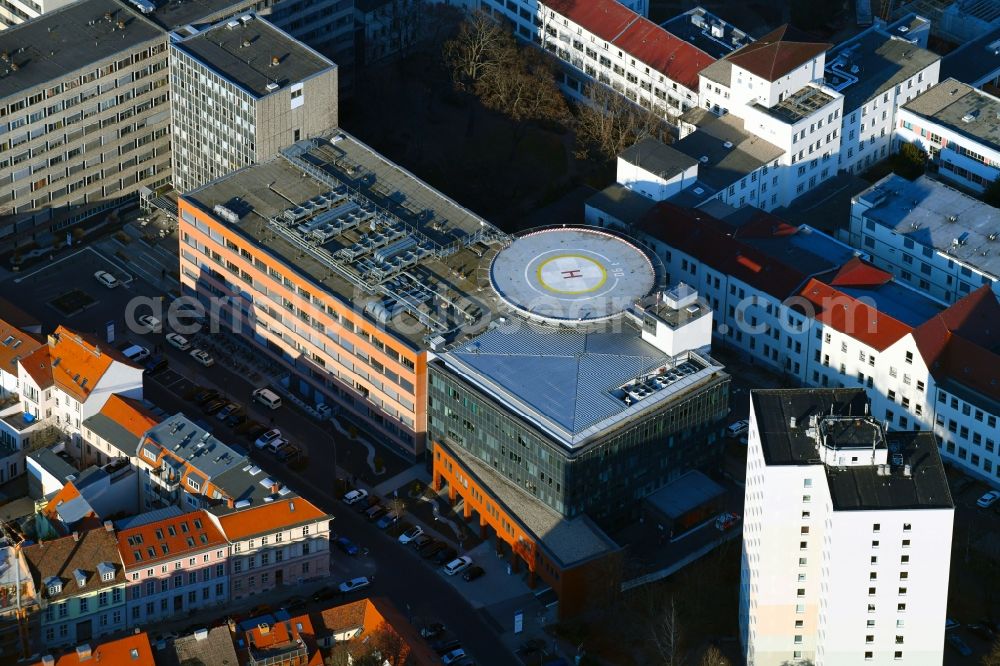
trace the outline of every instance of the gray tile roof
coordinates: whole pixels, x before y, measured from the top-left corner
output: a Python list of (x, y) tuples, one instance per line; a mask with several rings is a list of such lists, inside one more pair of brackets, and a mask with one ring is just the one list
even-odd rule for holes
[(759, 168), (779, 158), (784, 152), (781, 148), (744, 130), (744, 121), (730, 113), (720, 118), (706, 121), (694, 132), (674, 144), (672, 148), (699, 161), (698, 180), (717, 191), (726, 187)]
[(163, 666), (238, 666), (239, 662), (228, 626), (224, 624), (207, 630), (207, 635), (198, 635), (192, 634), (180, 637), (174, 640), (172, 644), (157, 652), (157, 663)]
[[(860, 37), (843, 43), (827, 54), (826, 82), (844, 95), (844, 113), (850, 113), (868, 101), (891, 89), (941, 59), (939, 55), (904, 40), (891, 37), (876, 31), (862, 33)], [(830, 65), (839, 57), (844, 57), (851, 65), (859, 68), (858, 81), (841, 88), (832, 85), (835, 72), (831, 72)]]
[(135, 456), (140, 439), (113, 419), (101, 413), (97, 413), (83, 421), (83, 425), (93, 433), (119, 450), (125, 456)]
[(622, 152), (619, 157), (629, 163), (639, 167), (664, 179), (668, 179), (698, 164), (697, 160), (674, 149), (653, 137), (646, 137)]

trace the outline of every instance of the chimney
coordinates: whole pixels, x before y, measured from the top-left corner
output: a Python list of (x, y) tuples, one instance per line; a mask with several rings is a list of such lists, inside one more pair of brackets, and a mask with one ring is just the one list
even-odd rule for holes
[(267, 636), (270, 632), (270, 626), (266, 623), (258, 623), (258, 629), (261, 635)]
[(91, 648), (89, 644), (85, 643), (76, 647), (76, 653), (80, 662), (89, 660), (92, 656)]
[(278, 66), (280, 63), (280, 59), (277, 55), (273, 55), (271, 59), (271, 66), (274, 67)]
[(104, 522), (104, 527), (107, 532), (112, 533), (114, 530), (113, 522), (109, 520), (105, 521)]
[(795, 416), (790, 416), (789, 421), (789, 427), (792, 429), (796, 428), (797, 424), (797, 420)]
[(74, 531), (73, 534), (73, 538), (75, 542), (79, 542), (80, 538), (80, 534), (78, 531)]
[(227, 497), (226, 500), (226, 506), (231, 509), (235, 508), (235, 499), (232, 497)]
[(907, 463), (904, 467), (903, 472), (905, 477), (911, 477), (912, 473), (911, 466)]
[(55, 660), (52, 655), (44, 655), (41, 659), (42, 666), (54, 666)]
[(271, 486), (270, 491), (271, 489), (271, 493), (275, 494), (279, 492), (282, 486), (279, 482), (275, 481)]

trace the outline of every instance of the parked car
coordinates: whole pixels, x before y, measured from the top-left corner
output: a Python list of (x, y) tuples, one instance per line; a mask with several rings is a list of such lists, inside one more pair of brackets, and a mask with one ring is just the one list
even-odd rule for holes
[(191, 347), (191, 343), (183, 336), (172, 331), (165, 336), (166, 341), (172, 346), (182, 351), (188, 351)]
[(298, 596), (293, 596), (288, 599), (283, 603), (283, 607), (288, 610), (292, 610), (306, 606), (307, 601), (304, 597)]
[(425, 559), (429, 559), (434, 557), (440, 553), (443, 550), (447, 548), (447, 544), (436, 540), (426, 545), (417, 552)]
[(389, 512), (386, 507), (380, 505), (376, 505), (369, 508), (365, 513), (365, 515), (368, 521), (373, 522), (378, 520)]
[(730, 512), (726, 512), (718, 516), (715, 522), (716, 529), (720, 531), (727, 531), (736, 525), (739, 519), (737, 514)]
[(142, 362), (150, 356), (150, 351), (146, 348), (139, 345), (130, 345), (122, 351), (123, 356), (124, 356), (131, 361), (138, 363)]
[(214, 365), (215, 361), (209, 353), (203, 350), (195, 348), (189, 352), (190, 356), (196, 360), (197, 362), (205, 367), (210, 367)]
[(151, 333), (159, 333), (162, 325), (159, 319), (150, 314), (146, 314), (138, 317), (137, 320), (146, 330), (142, 332)]
[(421, 637), (429, 639), (435, 638), (442, 634), (445, 630), (445, 626), (441, 623), (434, 623), (420, 629), (420, 633)]
[(109, 289), (118, 287), (120, 283), (118, 279), (107, 271), (99, 270), (94, 273), (94, 277), (102, 284)]
[(439, 654), (444, 654), (449, 652), (460, 646), (460, 642), (456, 639), (442, 639), (431, 643), (430, 647)]
[(195, 393), (194, 400), (195, 402), (200, 405), (206, 404), (211, 401), (219, 397), (219, 391), (212, 389), (204, 389)]
[(375, 526), (379, 529), (384, 530), (391, 526), (399, 521), (399, 517), (391, 512), (385, 514), (379, 518)]
[(256, 448), (261, 449), (265, 448), (271, 441), (281, 438), (281, 433), (279, 429), (273, 428), (261, 434), (254, 442)]
[(146, 360), (144, 368), (144, 372), (147, 374), (152, 375), (167, 369), (168, 365), (168, 361), (163, 357), (159, 355), (155, 355)]
[(205, 412), (210, 415), (217, 413), (221, 409), (226, 405), (226, 401), (222, 399), (216, 399), (207, 403), (202, 407)]
[(359, 554), (360, 548), (353, 542), (349, 538), (341, 536), (336, 539), (335, 542), (336, 546), (347, 555), (352, 556)]
[(235, 428), (247, 421), (247, 415), (241, 410), (237, 410), (230, 414), (225, 420), (225, 424), (231, 428)]
[(239, 410), (240, 406), (238, 404), (230, 402), (218, 412), (215, 415), (218, 420), (223, 421), (226, 419), (232, 414)]
[(311, 597), (312, 601), (317, 602), (328, 600), (334, 598), (338, 593), (336, 589), (330, 586), (324, 586), (315, 592)]
[(366, 514), (371, 509), (377, 506), (381, 505), (381, 500), (377, 497), (367, 497), (356, 503), (355, 509), (358, 514)]
[(343, 502), (348, 505), (352, 505), (368, 497), (368, 491), (363, 489), (354, 489), (345, 494), (342, 499)]
[(412, 541), (416, 538), (424, 534), (422, 527), (418, 526), (414, 526), (404, 532), (398, 537), (398, 541), (403, 544), (406, 544)]
[(476, 565), (469, 568), (464, 572), (462, 576), (465, 581), (469, 582), (477, 579), (485, 574), (485, 570), (480, 566)]
[(425, 545), (429, 544), (435, 540), (427, 534), (421, 534), (411, 539), (409, 543), (418, 550), (422, 549)]
[(443, 655), (442, 656), (442, 662), (445, 666), (449, 666), (457, 663), (465, 658), (466, 654), (463, 648), (459, 647)]
[(435, 564), (443, 565), (453, 560), (457, 557), (457, 552), (454, 548), (446, 547), (440, 551), (434, 559)]
[(727, 427), (727, 435), (734, 438), (747, 433), (749, 428), (749, 421), (744, 419), (734, 422)]
[(1000, 497), (1000, 491), (996, 490), (991, 490), (980, 497), (977, 501), (977, 506), (981, 508), (988, 508), (995, 504)]
[(472, 566), (473, 562), (472, 558), (468, 556), (461, 556), (446, 564), (443, 568), (445, 575), (453, 576)]
[(949, 645), (963, 657), (967, 657), (971, 656), (973, 651), (963, 639), (955, 632), (946, 634), (946, 639)]
[(277, 459), (282, 462), (288, 462), (297, 459), (301, 454), (301, 449), (294, 445), (286, 442), (276, 454)]
[(344, 594), (356, 591), (367, 587), (372, 583), (368, 577), (359, 577), (348, 580), (342, 583), (338, 586), (338, 590)]
[(266, 449), (269, 453), (276, 454), (285, 446), (289, 445), (289, 442), (288, 442), (282, 438), (278, 438), (272, 440), (267, 444)]

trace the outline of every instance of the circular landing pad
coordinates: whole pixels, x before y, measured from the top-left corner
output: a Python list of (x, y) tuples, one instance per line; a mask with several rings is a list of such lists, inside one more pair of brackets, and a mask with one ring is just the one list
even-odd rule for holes
[(533, 319), (563, 324), (574, 322), (587, 323), (617, 316), (653, 289), (656, 273), (646, 254), (636, 246), (620, 237), (594, 229), (572, 228), (557, 228), (528, 233), (518, 238), (495, 257), (491, 267), (491, 284), (501, 299), (514, 309)]

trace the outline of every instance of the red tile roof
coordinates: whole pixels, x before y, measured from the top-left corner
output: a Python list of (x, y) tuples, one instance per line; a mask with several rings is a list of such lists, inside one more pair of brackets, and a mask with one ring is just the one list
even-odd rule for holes
[(615, 0), (544, 0), (544, 5), (590, 32), (608, 42), (612, 42), (633, 22), (640, 16)]
[(115, 422), (130, 433), (140, 438), (151, 428), (159, 423), (159, 419), (138, 400), (117, 394), (112, 394), (99, 412)]
[(732, 227), (701, 211), (678, 207), (665, 201), (656, 205), (637, 225), (638, 229), (691, 256), (719, 271), (732, 276), (782, 301), (797, 291), (809, 276), (804, 273), (772, 257), (734, 236)]
[[(308, 615), (302, 615), (272, 624), (261, 623), (245, 632), (247, 651), (259, 661), (265, 661), (276, 666), (322, 666), (323, 658), (316, 645), (315, 632)], [(292, 651), (304, 646), (309, 657), (308, 663), (295, 659)]]
[(84, 402), (113, 363), (118, 362), (134, 367), (139, 367), (110, 347), (102, 347), (100, 343), (91, 337), (60, 326), (49, 338), (48, 343), (21, 361), (22, 366), (40, 388), (55, 385), (80, 402)]
[(997, 335), (1000, 331), (1000, 303), (989, 285), (985, 285), (915, 329), (914, 336), (917, 346), (931, 374), (939, 382), (955, 381), (995, 400), (1000, 400), (1000, 379), (997, 374), (1000, 367), (1000, 345), (997, 341)]
[(316, 635), (320, 638), (332, 635), (343, 634), (360, 628), (361, 633), (351, 641), (358, 642), (370, 640), (373, 634), (379, 631), (390, 631), (399, 638), (405, 651), (397, 663), (406, 663), (415, 666), (437, 666), (441, 664), (440, 658), (429, 646), (403, 614), (385, 597), (373, 597), (316, 611), (311, 614), (312, 626), (316, 628)]
[(635, 21), (614, 41), (614, 45), (672, 80), (677, 82), (692, 90), (697, 90), (699, 82), (698, 72), (716, 60), (687, 41), (678, 38), (668, 32), (663, 28), (644, 18), (640, 17)]
[[(140, 568), (154, 562), (176, 559), (190, 553), (197, 553), (226, 544), (226, 539), (203, 509), (118, 532), (118, 545), (122, 560), (128, 569)], [(138, 536), (142, 541), (135, 541)]]
[[(66, 652), (55, 661), (55, 666), (76, 666), (80, 664), (98, 664), (137, 666), (155, 666), (152, 649), (146, 633), (142, 632), (91, 646), (90, 654), (88, 658), (78, 652), (79, 648)], [(44, 661), (35, 662), (34, 666), (43, 666)]]
[(18, 374), (17, 361), (30, 355), (44, 345), (33, 335), (23, 330), (5, 319), (0, 319), (0, 369), (16, 376)]
[(686, 41), (678, 38), (661, 27), (636, 13), (614, 0), (547, 0), (546, 6), (660, 73), (692, 90), (697, 90), (699, 82), (698, 72), (716, 60), (713, 57)]
[(776, 81), (818, 55), (830, 49), (832, 44), (811, 41), (807, 35), (786, 24), (769, 33), (758, 40), (741, 48), (726, 56), (725, 60), (768, 81)]
[(226, 537), (232, 541), (238, 540), (261, 534), (269, 533), (294, 526), (331, 518), (327, 514), (303, 498), (283, 499), (221, 516), (217, 519)]
[(875, 287), (883, 285), (893, 280), (891, 274), (855, 257), (846, 263), (840, 268), (828, 283), (835, 287)]
[(798, 295), (810, 304), (814, 318), (836, 330), (851, 336), (872, 348), (882, 351), (912, 331), (911, 327), (880, 311), (876, 308), (833, 287), (812, 277)]

